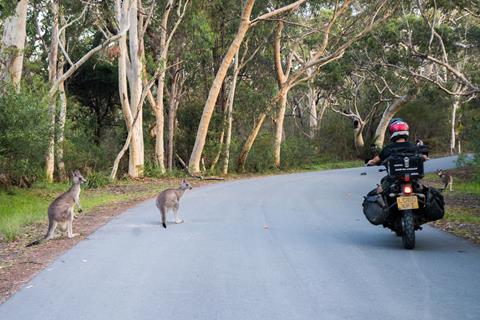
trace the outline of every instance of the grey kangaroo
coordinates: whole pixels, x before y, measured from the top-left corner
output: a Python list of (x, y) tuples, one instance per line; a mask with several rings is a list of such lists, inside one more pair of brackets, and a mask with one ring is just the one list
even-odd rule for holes
[(80, 201), (80, 192), (81, 190), (80, 185), (87, 181), (78, 170), (77, 170), (72, 173), (72, 185), (70, 189), (55, 199), (50, 205), (48, 209), (48, 216), (49, 224), (47, 233), (43, 239), (37, 240), (27, 245), (27, 247), (40, 244), (40, 243), (51, 239), (54, 236), (57, 225), (62, 232), (67, 231), (67, 237), (72, 238), (77, 235), (73, 233), (72, 225), (74, 218), (74, 206), (77, 205), (79, 209), (79, 212), (82, 212)]
[(179, 224), (185, 222), (178, 217), (178, 212), (180, 200), (186, 189), (191, 190), (192, 186), (185, 180), (182, 180), (180, 187), (176, 189), (167, 189), (163, 191), (157, 196), (156, 203), (157, 208), (160, 210), (161, 214), (162, 224), (165, 229), (166, 227), (166, 215), (169, 209), (173, 209), (174, 214), (175, 218), (175, 223)]
[(443, 185), (443, 190), (444, 190), (448, 187), (449, 187), (449, 191), (453, 191), (453, 176), (450, 174), (446, 172), (445, 172), (441, 169), (439, 170), (437, 170), (437, 174), (440, 178)]

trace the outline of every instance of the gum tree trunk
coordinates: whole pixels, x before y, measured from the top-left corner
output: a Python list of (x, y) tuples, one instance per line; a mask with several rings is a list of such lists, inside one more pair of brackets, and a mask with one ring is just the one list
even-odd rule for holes
[(452, 109), (451, 114), (451, 129), (450, 148), (450, 152), (452, 155), (455, 154), (456, 150), (455, 150), (457, 143), (457, 136), (458, 134), (456, 125), (457, 119), (457, 111), (459, 110), (460, 106), (460, 101), (459, 97), (453, 97)]
[[(57, 81), (58, 44), (59, 20), (59, 0), (55, 0), (51, 2), (51, 7), (53, 15), (53, 19), (51, 40), (49, 56), (49, 68), (48, 66), (49, 74), (49, 81), (52, 86)], [(49, 140), (46, 158), (46, 179), (49, 183), (53, 182), (55, 163), (55, 136), (56, 114), (56, 95), (50, 96), (49, 111), (50, 121)]]
[(290, 89), (288, 86), (284, 86), (280, 89), (279, 96), (279, 107), (275, 123), (274, 149), (274, 163), (275, 167), (280, 168), (281, 156), (281, 148), (283, 133), (284, 126), (283, 126), (285, 115), (287, 103), (287, 96)]
[(12, 81), (17, 91), (20, 89), (20, 84), (23, 66), (23, 61), (26, 36), (26, 23), (28, 0), (22, 0), (18, 1), (14, 15), (7, 18), (4, 23), (4, 30), (2, 39), (0, 55), (0, 62), (3, 62), (1, 79), (7, 81)]
[(313, 84), (309, 83), (308, 90), (309, 88), (309, 134), (312, 139), (315, 135), (316, 131), (318, 127), (317, 103), (317, 92)]
[(245, 164), (248, 157), (248, 155), (259, 132), (266, 118), (266, 113), (261, 113), (257, 121), (257, 122), (251, 132), (241, 150), (237, 166), (237, 170), (240, 172), (244, 172), (245, 170)]
[[(63, 158), (64, 154), (64, 149), (65, 127), (67, 111), (67, 100), (64, 81), (62, 81), (59, 86), (59, 92), (60, 110), (58, 122), (58, 127), (57, 150), (57, 168), (58, 166), (60, 180), (63, 181), (68, 179)], [(58, 75), (58, 79), (62, 77), (64, 73), (63, 69), (65, 64), (65, 59), (63, 55), (60, 55), (59, 58), (58, 69), (57, 73)], [(65, 47), (66, 40), (65, 31), (60, 35), (60, 40)], [(62, 19), (62, 24), (67, 24), (62, 14), (61, 21)]]
[(230, 149), (232, 132), (233, 120), (233, 107), (238, 77), (240, 71), (239, 64), (239, 56), (237, 51), (235, 59), (233, 74), (228, 98), (227, 103), (227, 124), (225, 141), (223, 154), (224, 160), (222, 168), (222, 175), (227, 175), (228, 173), (229, 162), (230, 154)]

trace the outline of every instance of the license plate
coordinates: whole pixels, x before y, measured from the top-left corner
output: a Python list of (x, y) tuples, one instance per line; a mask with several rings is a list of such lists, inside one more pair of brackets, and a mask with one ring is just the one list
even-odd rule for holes
[(401, 197), (397, 197), (397, 206), (399, 210), (404, 210), (417, 209), (419, 208), (417, 196), (399, 196)]

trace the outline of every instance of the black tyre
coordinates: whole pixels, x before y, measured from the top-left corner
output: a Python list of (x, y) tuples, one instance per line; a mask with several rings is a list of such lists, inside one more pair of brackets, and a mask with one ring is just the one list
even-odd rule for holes
[(410, 210), (408, 210), (403, 213), (402, 221), (401, 219), (403, 231), (402, 238), (403, 245), (405, 249), (414, 249), (415, 245), (415, 226), (413, 212)]

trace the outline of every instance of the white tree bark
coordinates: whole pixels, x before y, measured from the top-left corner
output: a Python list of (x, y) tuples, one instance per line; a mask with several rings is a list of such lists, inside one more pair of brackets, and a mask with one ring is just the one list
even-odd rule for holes
[(7, 18), (4, 23), (4, 30), (2, 39), (0, 55), (0, 66), (2, 66), (1, 75), (1, 80), (11, 81), (17, 90), (19, 90), (23, 66), (23, 61), (26, 36), (26, 18), (27, 14), (28, 0), (19, 0), (16, 7), (15, 14)]
[[(134, 0), (130, 3), (129, 21), (130, 21), (129, 35), (130, 65), (129, 90), (130, 88), (130, 104), (132, 115), (136, 113), (138, 108), (143, 88), (142, 78), (143, 64), (142, 62), (139, 47), (138, 26), (138, 2)], [(133, 132), (129, 152), (129, 175), (134, 178), (143, 177), (144, 171), (144, 152), (143, 129), (143, 118), (142, 113), (140, 113), (137, 121), (132, 128)]]
[(226, 134), (224, 146), (223, 157), (224, 160), (222, 168), (222, 175), (227, 175), (228, 171), (230, 155), (230, 149), (232, 132), (233, 120), (233, 107), (238, 77), (240, 71), (239, 64), (239, 56), (237, 51), (235, 58), (233, 73), (233, 76), (231, 82), (229, 94), (227, 102), (227, 121)]
[(174, 138), (175, 130), (176, 114), (183, 88), (183, 84), (185, 80), (183, 73), (180, 69), (180, 62), (178, 57), (177, 59), (176, 68), (173, 77), (171, 85), (169, 106), (168, 119), (168, 155), (167, 159), (168, 166), (168, 170), (173, 170), (174, 146)]
[[(60, 180), (63, 181), (68, 179), (63, 158), (64, 156), (65, 125), (66, 121), (67, 109), (67, 99), (65, 89), (64, 81), (62, 81), (59, 87), (59, 92), (60, 110), (58, 122), (57, 154), (57, 165), (59, 173)], [(57, 76), (60, 79), (64, 73), (65, 57), (62, 55), (59, 56)], [(65, 30), (60, 36), (60, 41), (65, 48), (66, 41)], [(62, 24), (67, 24), (62, 14), (61, 21), (62, 19)]]
[(452, 155), (456, 153), (457, 137), (458, 133), (456, 124), (457, 120), (457, 113), (461, 105), (460, 98), (461, 97), (455, 96), (453, 98), (451, 114), (451, 129), (450, 148), (450, 152)]
[(313, 84), (309, 82), (308, 88), (309, 112), (309, 134), (312, 139), (315, 135), (316, 131), (318, 127), (317, 104), (317, 91)]
[(357, 154), (360, 154), (364, 147), (364, 140), (363, 135), (364, 123), (361, 121), (355, 118), (354, 123), (354, 143)]
[[(59, 31), (59, 0), (53, 0), (51, 4), (51, 8), (53, 16), (52, 28), (52, 32), (49, 56), (49, 81), (52, 87), (57, 80), (58, 57), (59, 39), (58, 35)], [(49, 106), (50, 126), (48, 139), (49, 140), (46, 158), (46, 179), (49, 183), (53, 182), (55, 163), (55, 136), (56, 114), (56, 106), (57, 104), (56, 95), (50, 96)]]
[(160, 41), (159, 45), (160, 49), (160, 54), (156, 63), (163, 64), (164, 67), (159, 77), (157, 87), (157, 95), (156, 104), (154, 108), (155, 118), (156, 116), (155, 137), (156, 137), (155, 144), (156, 163), (162, 174), (165, 173), (164, 140), (164, 96), (166, 72), (165, 68), (168, 62), (168, 49), (169, 43), (167, 43), (168, 36), (167, 35), (167, 31), (169, 18), (173, 5), (174, 0), (168, 0), (164, 12), (159, 30), (160, 36)]
[(275, 167), (280, 168), (281, 156), (281, 149), (282, 139), (284, 136), (284, 124), (283, 126), (284, 121), (287, 103), (287, 99), (290, 88), (289, 86), (282, 86), (279, 93), (279, 107), (277, 111), (277, 116), (275, 120), (275, 125), (274, 148), (274, 163)]
[(138, 34), (138, 4), (137, 0), (127, 1), (116, 0), (117, 23), (122, 31), (128, 29), (128, 47), (127, 44), (127, 34), (122, 34), (119, 39), (119, 44), (120, 52), (118, 60), (119, 75), (119, 92), (122, 108), (130, 138), (129, 145), (129, 164), (128, 173), (130, 177), (134, 178), (143, 177), (144, 165), (144, 155), (143, 132), (142, 115), (139, 111), (137, 121), (134, 121), (134, 117), (137, 113), (143, 89), (142, 79), (143, 65), (141, 59), (141, 53)]

